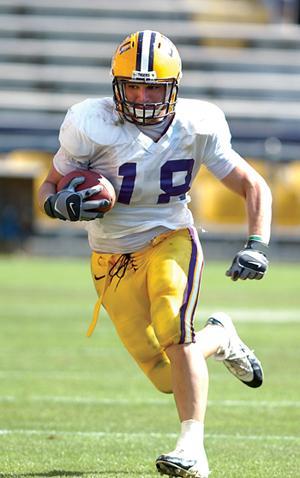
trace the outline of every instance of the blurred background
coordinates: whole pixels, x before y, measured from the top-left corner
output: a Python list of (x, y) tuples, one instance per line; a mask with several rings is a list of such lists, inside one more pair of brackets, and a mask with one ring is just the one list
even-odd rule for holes
[[(232, 134), (234, 148), (263, 175), (271, 187), (274, 200), (273, 234), (271, 255), (280, 260), (300, 260), (300, 25), (300, 0), (153, 0), (146, 2), (115, 0), (0, 0), (0, 253), (13, 253), (84, 256), (89, 254), (85, 231), (79, 226), (49, 220), (38, 211), (36, 200), (37, 190), (58, 147), (58, 129), (69, 106), (85, 98), (111, 95), (110, 60), (117, 45), (129, 32), (145, 29), (157, 30), (166, 35), (177, 45), (183, 61), (183, 75), (180, 96), (210, 100), (224, 109)], [(246, 225), (243, 201), (228, 191), (206, 171), (202, 171), (193, 186), (191, 208), (208, 257), (222, 259), (240, 247), (246, 235)]]
[(58, 146), (58, 130), (69, 106), (88, 97), (111, 95), (110, 60), (117, 45), (129, 32), (145, 29), (158, 30), (175, 42), (182, 56), (184, 72), (180, 96), (210, 100), (224, 109), (231, 129), (234, 148), (265, 177), (273, 192), (274, 212), (270, 269), (264, 281), (230, 281), (224, 274), (235, 254), (244, 243), (247, 232), (243, 201), (228, 191), (204, 169), (193, 185), (191, 206), (207, 260), (196, 319), (196, 328), (202, 327), (212, 310), (223, 310), (231, 315), (241, 336), (262, 361), (265, 373), (265, 385), (256, 391), (240, 385), (218, 362), (209, 361), (210, 386), (206, 442), (210, 465), (216, 478), (300, 477), (299, 432), (300, 415), (299, 348), (300, 324), (300, 51), (299, 0), (0, 0), (0, 379), (0, 478), (34, 477), (115, 478), (125, 477), (155, 478), (154, 459), (163, 451), (173, 448), (178, 431), (176, 413), (172, 397), (159, 395), (140, 372), (120, 343), (103, 307), (92, 339), (86, 339), (85, 334), (92, 317), (96, 295), (91, 282), (86, 234), (82, 226), (49, 219), (38, 210), (36, 196)]

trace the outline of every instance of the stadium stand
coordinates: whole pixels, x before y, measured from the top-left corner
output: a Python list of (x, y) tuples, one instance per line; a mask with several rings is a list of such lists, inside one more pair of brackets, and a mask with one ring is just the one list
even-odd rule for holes
[[(224, 109), (231, 126), (235, 144), (242, 154), (260, 157), (265, 152), (261, 124), (265, 124), (266, 131), (265, 138), (271, 130), (271, 136), (281, 137), (286, 159), (293, 159), (294, 150), (293, 145), (300, 119), (300, 57), (299, 53), (300, 31), (295, 25), (271, 25), (252, 23), (241, 23), (240, 19), (261, 22), (265, 19), (263, 9), (253, 6), (253, 2), (212, 0), (203, 2), (187, 1), (155, 1), (147, 5), (141, 4), (137, 10), (135, 1), (102, 1), (88, 0), (84, 2), (49, 0), (41, 2), (34, 0), (0, 0), (0, 63), (0, 129), (1, 151), (9, 151), (14, 148), (30, 148), (55, 151), (57, 144), (57, 129), (68, 106), (87, 96), (106, 95), (111, 93), (109, 70), (111, 54), (116, 44), (129, 32), (139, 27), (156, 29), (164, 32), (178, 44), (185, 72), (182, 83), (181, 95), (213, 99)], [(228, 47), (228, 42), (238, 40), (243, 47)], [(210, 42), (220, 42), (222, 46), (207, 46)], [(228, 13), (230, 12), (231, 23), (226, 22)], [(238, 13), (239, 23), (235, 23)]]
[[(134, 0), (44, 0), (0, 0), (0, 153), (5, 158), (0, 164), (6, 164), (5, 159), (15, 160), (14, 153), (28, 162), (31, 151), (45, 153), (41, 160), (42, 167), (34, 183), (36, 187), (41, 178), (46, 160), (58, 147), (58, 129), (68, 106), (90, 96), (111, 95), (110, 60), (115, 47), (129, 32), (148, 28), (162, 31), (177, 44), (183, 60), (184, 74), (181, 89), (181, 96), (212, 100), (225, 111), (233, 136), (233, 145), (245, 158), (252, 158), (256, 168), (265, 168), (265, 163), (274, 165), (274, 175), (268, 166), (266, 173), (271, 181), (275, 196), (275, 210), (280, 203), (274, 217), (277, 225), (300, 225), (299, 211), (291, 206), (294, 196), (284, 193), (286, 187), (297, 195), (296, 178), (292, 186), (288, 179), (277, 187), (283, 170), (282, 177), (291, 177), (287, 172), (299, 161), (300, 125), (300, 26), (289, 23), (271, 24), (263, 0), (156, 0), (138, 3)], [(210, 207), (201, 206), (201, 196), (195, 212), (197, 223), (243, 225), (244, 206), (207, 175), (200, 191), (198, 181), (192, 191), (194, 199), (197, 195), (214, 198)]]

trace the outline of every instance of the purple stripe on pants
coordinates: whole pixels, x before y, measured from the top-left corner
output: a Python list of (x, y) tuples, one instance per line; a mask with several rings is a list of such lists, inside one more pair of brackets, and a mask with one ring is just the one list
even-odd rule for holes
[[(183, 302), (180, 311), (180, 319), (181, 335), (179, 343), (185, 343), (186, 331), (185, 316), (190, 297), (192, 291), (196, 265), (197, 264), (198, 250), (198, 237), (196, 236), (197, 232), (196, 232), (195, 228), (189, 227), (188, 229), (190, 236), (192, 244), (192, 248), (190, 261), (188, 275), (188, 280), (184, 295)], [(191, 327), (192, 338), (194, 341), (194, 331), (193, 320), (194, 312), (196, 307), (197, 301), (195, 301), (193, 312), (191, 319), (190, 327)], [(200, 280), (197, 289), (197, 298), (199, 292)]]

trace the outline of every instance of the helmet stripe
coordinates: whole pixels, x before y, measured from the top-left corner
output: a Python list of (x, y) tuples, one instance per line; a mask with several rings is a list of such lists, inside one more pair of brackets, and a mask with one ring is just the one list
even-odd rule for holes
[(137, 53), (136, 64), (136, 71), (141, 71), (141, 66), (142, 52), (142, 48), (144, 32), (139, 32), (138, 35)]
[(150, 31), (144, 31), (142, 46), (141, 66), (141, 70), (142, 72), (149, 71), (149, 56), (150, 42), (151, 36)]
[(145, 30), (147, 31), (139, 32), (138, 37), (137, 55), (136, 62), (136, 71), (148, 72), (153, 70), (154, 54), (154, 48), (156, 33), (151, 31)]
[(149, 53), (149, 58), (148, 71), (153, 71), (154, 53), (154, 46), (155, 42), (156, 34), (157, 33), (153, 32), (151, 34), (150, 44)]

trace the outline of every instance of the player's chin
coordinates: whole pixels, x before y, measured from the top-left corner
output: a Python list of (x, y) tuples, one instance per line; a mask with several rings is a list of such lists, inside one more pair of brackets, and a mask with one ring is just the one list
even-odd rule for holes
[(164, 120), (165, 116), (162, 112), (158, 115), (153, 117), (151, 116), (143, 118), (136, 118), (136, 122), (139, 124), (144, 124), (142, 125), (148, 126), (155, 125), (160, 123)]
[(150, 120), (146, 119), (145, 124), (146, 125), (155, 125), (163, 121), (164, 118), (158, 117), (159, 118), (148, 119)]
[(144, 110), (141, 108), (140, 110), (137, 106), (134, 111), (132, 108), (128, 108), (126, 112), (126, 115), (130, 117), (132, 122), (138, 125), (144, 125), (144, 126), (157, 124), (163, 121), (166, 116), (166, 110), (165, 108), (159, 111), (153, 111), (153, 109)]

